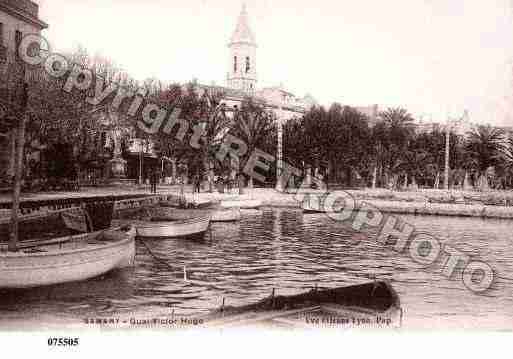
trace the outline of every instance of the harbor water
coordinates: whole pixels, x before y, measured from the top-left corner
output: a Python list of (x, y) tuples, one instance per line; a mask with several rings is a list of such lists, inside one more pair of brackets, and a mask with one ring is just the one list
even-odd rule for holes
[(0, 328), (12, 326), (16, 323), (27, 323), (38, 327), (42, 321), (55, 319), (70, 322), (82, 323), (89, 318), (125, 318), (172, 314), (186, 316), (205, 313), (220, 306), (224, 300), (226, 305), (240, 305), (256, 301), (270, 295), (274, 288), (277, 294), (295, 294), (312, 288), (335, 287), (365, 282), (376, 278), (389, 280), (399, 294), (404, 312), (403, 327), (417, 329), (480, 329), (513, 330), (513, 244), (512, 240), (513, 221), (507, 220), (427, 216), (400, 216), (419, 231), (427, 232), (462, 252), (488, 262), (496, 272), (498, 277), (490, 289), (481, 294), (475, 294), (467, 289), (457, 275), (447, 279), (436, 267), (421, 267), (405, 254), (396, 253), (376, 240), (374, 231), (355, 232), (348, 223), (336, 222), (322, 214), (304, 215), (296, 209), (269, 209), (245, 211), (241, 222), (213, 224), (211, 230), (202, 241), (175, 240), (146, 240), (137, 244), (136, 266), (87, 281), (29, 290), (0, 292)]

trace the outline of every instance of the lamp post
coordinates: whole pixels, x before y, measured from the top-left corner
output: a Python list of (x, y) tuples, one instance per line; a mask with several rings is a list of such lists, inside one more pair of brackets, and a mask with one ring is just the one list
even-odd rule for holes
[(444, 188), (445, 190), (449, 190), (449, 173), (450, 169), (449, 166), (450, 146), (450, 126), (446, 126), (445, 137), (445, 158), (444, 179)]
[(285, 187), (282, 180), (283, 168), (283, 133), (282, 110), (281, 106), (277, 112), (278, 135), (277, 144), (277, 149), (276, 182), (276, 190), (279, 192), (283, 192)]
[(142, 185), (143, 183), (143, 170), (144, 152), (144, 143), (145, 143), (144, 139), (141, 138), (139, 142), (140, 149), (139, 154), (139, 185)]
[(458, 118), (454, 119), (449, 113), (447, 123), (445, 127), (445, 155), (444, 178), (444, 189), (449, 191), (449, 182), (450, 162), (449, 164), (450, 158), (450, 132), (460, 124), (468, 115), (468, 111), (466, 109), (462, 116)]

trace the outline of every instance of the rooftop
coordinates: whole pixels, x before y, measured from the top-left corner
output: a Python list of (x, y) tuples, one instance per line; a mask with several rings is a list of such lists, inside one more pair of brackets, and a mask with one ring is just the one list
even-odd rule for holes
[(249, 25), (248, 16), (245, 3), (242, 8), (241, 12), (239, 16), (237, 26), (231, 38), (230, 44), (245, 43), (257, 46), (256, 45), (256, 41), (255, 36), (251, 29)]
[(38, 4), (29, 0), (0, 0), (0, 11), (4, 11), (12, 15), (21, 19), (21, 20), (29, 22), (39, 27), (39, 28), (44, 29), (48, 27), (48, 25), (39, 19), (39, 8)]

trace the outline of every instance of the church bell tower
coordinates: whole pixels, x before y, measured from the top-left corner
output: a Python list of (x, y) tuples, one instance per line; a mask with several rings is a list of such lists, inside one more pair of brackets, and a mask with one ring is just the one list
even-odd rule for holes
[(250, 95), (256, 91), (257, 80), (256, 61), (256, 52), (257, 46), (254, 34), (249, 26), (248, 20), (248, 16), (245, 4), (244, 4), (241, 11), (236, 28), (228, 45), (230, 54), (227, 82), (228, 87), (234, 89), (243, 91)]

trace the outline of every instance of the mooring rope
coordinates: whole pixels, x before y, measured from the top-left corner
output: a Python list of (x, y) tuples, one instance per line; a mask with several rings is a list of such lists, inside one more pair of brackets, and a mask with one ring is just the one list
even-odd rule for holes
[(164, 260), (153, 253), (153, 252), (144, 240), (140, 239), (138, 239), (143, 245), (146, 249), (147, 251), (150, 255), (152, 257), (158, 262), (164, 265), (173, 271), (172, 272), (171, 274), (176, 274), (181, 273), (179, 274), (184, 274), (184, 279), (187, 280), (186, 275), (186, 267), (184, 266), (183, 270), (177, 271), (177, 268), (172, 266)]

